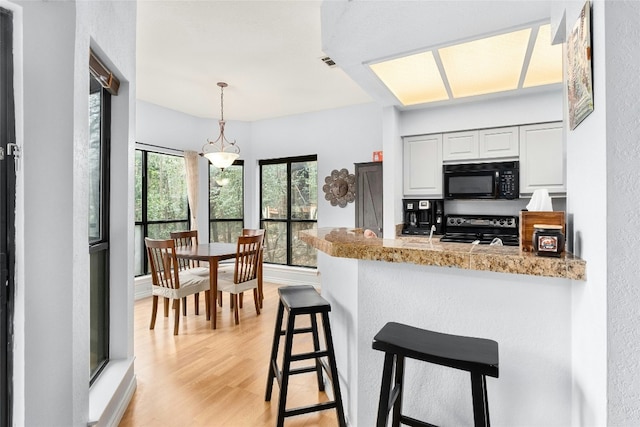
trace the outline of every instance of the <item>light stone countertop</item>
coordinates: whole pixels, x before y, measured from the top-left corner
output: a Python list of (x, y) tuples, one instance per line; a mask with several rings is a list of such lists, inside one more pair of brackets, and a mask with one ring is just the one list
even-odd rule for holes
[(428, 237), (407, 237), (399, 236), (395, 239), (365, 238), (361, 229), (347, 228), (323, 228), (306, 230), (299, 233), (299, 238), (311, 246), (327, 254), (335, 257), (449, 267), (473, 270), (488, 271), (547, 277), (556, 277), (582, 281), (586, 280), (586, 262), (570, 253), (566, 252), (560, 257), (541, 257), (529, 252), (523, 252), (518, 247), (504, 246), (475, 245), (464, 243), (448, 243), (440, 242), (438, 237), (434, 237), (430, 243)]

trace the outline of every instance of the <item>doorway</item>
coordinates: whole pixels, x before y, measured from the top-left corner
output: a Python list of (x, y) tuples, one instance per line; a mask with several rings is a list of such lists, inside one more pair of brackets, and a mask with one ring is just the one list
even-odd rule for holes
[(11, 11), (0, 8), (0, 426), (4, 427), (12, 425), (12, 392), (13, 330), (13, 301), (15, 253), (15, 187), (16, 181), (14, 157), (15, 147), (15, 121), (13, 79), (13, 15)]

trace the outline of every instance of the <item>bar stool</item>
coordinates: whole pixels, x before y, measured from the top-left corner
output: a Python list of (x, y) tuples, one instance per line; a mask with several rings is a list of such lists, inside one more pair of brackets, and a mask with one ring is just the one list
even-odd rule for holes
[[(310, 285), (297, 286), (281, 287), (278, 291), (280, 297), (273, 340), (265, 397), (265, 401), (270, 401), (274, 378), (277, 379), (280, 389), (277, 426), (284, 426), (284, 418), (312, 412), (336, 408), (339, 426), (346, 427), (339, 382), (328, 313), (331, 309), (330, 304)], [(290, 409), (286, 409), (286, 400), (290, 375), (315, 372), (317, 379), (319, 391), (324, 391), (323, 368), (327, 374), (332, 385), (334, 397), (333, 401)], [(293, 336), (302, 333), (312, 333), (314, 352), (292, 354)], [(295, 328), (295, 319), (297, 315), (310, 315), (311, 326), (306, 328)], [(325, 350), (320, 349), (317, 321), (316, 314), (321, 314), (325, 340)], [(281, 335), (285, 335), (285, 343), (282, 366), (282, 372), (278, 369), (277, 357)], [(291, 368), (291, 362), (310, 359), (314, 359), (315, 363), (311, 366), (296, 368)], [(288, 311), (288, 317), (286, 329), (282, 329), (284, 309)]]
[[(390, 321), (374, 336), (372, 348), (385, 352), (385, 357), (376, 427), (386, 427), (389, 411), (393, 409), (392, 426), (397, 427), (401, 423), (412, 426), (427, 427), (434, 427), (433, 425), (402, 414), (404, 359), (409, 358), (467, 371), (471, 373), (471, 381), (474, 421), (475, 427), (490, 426), (486, 384), (486, 375), (498, 378), (498, 343), (492, 340), (445, 334), (422, 329)], [(395, 378), (393, 390), (391, 389), (392, 375), (395, 366)]]

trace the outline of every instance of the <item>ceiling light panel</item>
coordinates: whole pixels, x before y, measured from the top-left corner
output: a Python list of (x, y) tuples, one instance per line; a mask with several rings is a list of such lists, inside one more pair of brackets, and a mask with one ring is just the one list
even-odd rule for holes
[(517, 89), (529, 40), (531, 29), (525, 29), (509, 33), (442, 48), (438, 50), (454, 98), (458, 98), (492, 93)]
[(533, 50), (530, 62), (523, 85), (524, 88), (562, 82), (562, 44), (554, 45), (551, 44), (551, 35), (550, 24), (540, 26)]
[(436, 63), (432, 52), (424, 52), (417, 54), (369, 65), (372, 70), (404, 106), (412, 105), (449, 99), (446, 89)]

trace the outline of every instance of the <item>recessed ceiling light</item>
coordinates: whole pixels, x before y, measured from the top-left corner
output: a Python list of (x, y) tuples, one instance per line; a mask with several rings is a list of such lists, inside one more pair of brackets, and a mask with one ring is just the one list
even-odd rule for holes
[(562, 44), (554, 45), (551, 44), (551, 34), (550, 25), (547, 24), (540, 27), (537, 36), (530, 62), (523, 85), (524, 88), (562, 82), (563, 77), (562, 70)]
[(369, 65), (369, 66), (404, 106), (449, 99), (448, 95), (432, 52), (430, 51)]
[(517, 89), (526, 53), (531, 30), (531, 28), (438, 49), (439, 54), (453, 94), (454, 98), (458, 98), (486, 94)]

